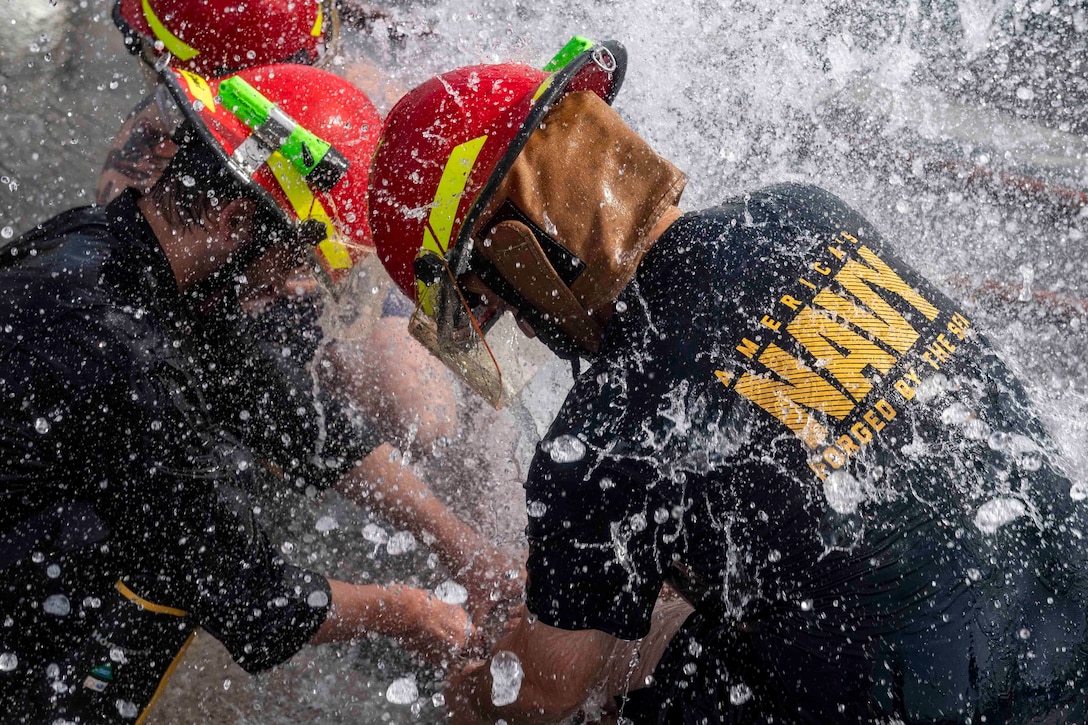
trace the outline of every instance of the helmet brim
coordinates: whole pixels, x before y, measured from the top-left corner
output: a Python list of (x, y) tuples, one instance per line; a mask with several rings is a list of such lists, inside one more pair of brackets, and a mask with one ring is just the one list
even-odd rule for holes
[[(297, 220), (292, 219), (267, 190), (249, 176), (233, 159), (227, 152), (223, 143), (208, 126), (182, 87), (174, 70), (168, 66), (159, 69), (159, 78), (170, 94), (185, 120), (178, 132), (179, 136), (188, 132), (195, 133), (201, 143), (211, 150), (222, 166), (248, 193), (259, 206), (267, 218), (275, 220), (286, 234), (298, 235), (300, 226)], [(248, 244), (242, 262), (251, 261), (283, 241), (272, 235), (267, 235)], [(175, 138), (175, 142), (181, 143), (180, 138)], [(318, 279), (324, 283), (328, 280)]]
[(140, 36), (141, 40), (154, 40), (154, 34), (144, 15), (141, 0), (116, 0), (113, 11), (113, 20), (121, 32), (127, 36), (132, 33)]
[(608, 40), (601, 42), (572, 59), (568, 64), (543, 82), (546, 86), (537, 96), (528, 115), (470, 207), (454, 244), (450, 245), (449, 267), (456, 278), (467, 271), (469, 255), (472, 246), (470, 242), (476, 224), (532, 134), (539, 126), (550, 109), (568, 93), (584, 90), (593, 91), (611, 106), (624, 80), (627, 63), (626, 48), (617, 41)]

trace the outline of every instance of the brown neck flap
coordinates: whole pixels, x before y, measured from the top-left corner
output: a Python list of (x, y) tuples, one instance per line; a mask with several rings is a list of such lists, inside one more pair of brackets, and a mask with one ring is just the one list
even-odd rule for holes
[[(612, 315), (614, 302), (635, 273), (641, 259), (653, 244), (648, 235), (659, 218), (678, 202), (686, 181), (682, 172), (659, 156), (596, 94), (586, 91), (571, 93), (552, 109), (530, 138), (483, 216), (490, 223), (485, 240), (475, 246), (530, 303), (586, 350), (597, 352), (603, 328)], [(545, 250), (529, 225), (535, 226), (557, 242), (559, 247)], [(530, 221), (530, 225), (497, 211), (508, 201)]]

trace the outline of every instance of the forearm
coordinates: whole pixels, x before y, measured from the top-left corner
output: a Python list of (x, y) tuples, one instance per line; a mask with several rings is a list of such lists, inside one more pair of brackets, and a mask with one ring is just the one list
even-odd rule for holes
[[(496, 645), (488, 659), (453, 679), (448, 687), (446, 698), (452, 721), (457, 725), (473, 723), (491, 723), (500, 718), (510, 723), (547, 723), (560, 722), (578, 710), (593, 691), (602, 684), (604, 669), (616, 640), (604, 633), (590, 630), (572, 632), (557, 629), (523, 619), (516, 628)], [(497, 707), (493, 702), (494, 684), (491, 671), (493, 656), (504, 651), (513, 653), (520, 661), (524, 676), (514, 702)]]
[(325, 621), (309, 643), (315, 645), (338, 641), (344, 641), (356, 638), (368, 632), (388, 633), (383, 630), (389, 619), (392, 600), (390, 592), (383, 587), (376, 585), (354, 585), (329, 579), (332, 596), (328, 614)]
[(484, 543), (478, 533), (455, 515), (415, 474), (411, 468), (392, 458), (394, 450), (390, 444), (382, 444), (343, 478), (337, 489), (346, 496), (357, 503), (368, 506), (395, 526), (406, 529), (419, 537), (432, 536), (434, 547), (445, 563), (455, 570), (460, 570), (472, 563), (475, 556), (492, 548)]
[(501, 718), (514, 725), (561, 722), (582, 707), (590, 696), (598, 692), (608, 699), (643, 686), (656, 667), (672, 638), (692, 611), (691, 606), (678, 596), (660, 600), (654, 611), (650, 633), (640, 641), (624, 641), (595, 630), (567, 631), (524, 620), (495, 646), (492, 655), (504, 650), (513, 652), (522, 663), (524, 678), (514, 703), (496, 707), (492, 699), (493, 685), (489, 658), (452, 679), (445, 698), (454, 724), (492, 723)]
[(559, 702), (550, 690), (543, 691), (535, 682), (523, 682), (516, 702), (499, 707), (493, 704), (493, 682), (489, 667), (490, 660), (486, 660), (482, 666), (466, 676), (446, 692), (447, 704), (453, 713), (451, 720), (454, 725), (487, 724), (504, 721), (511, 725), (538, 725), (561, 722), (578, 710), (590, 691), (586, 689), (584, 697), (577, 698), (577, 702)]
[(333, 341), (323, 351), (330, 364), (326, 370), (333, 388), (341, 391), (372, 419), (383, 422), (386, 434), (418, 455), (426, 455), (440, 439), (457, 436), (458, 418), (455, 393), (447, 372), (426, 350), (408, 335), (402, 318), (380, 318), (373, 323), (367, 342)]
[(405, 586), (356, 585), (329, 579), (332, 598), (328, 614), (325, 621), (310, 641), (311, 645), (356, 639), (369, 633), (391, 637), (404, 646), (436, 662), (448, 657), (450, 652), (466, 645), (471, 629), (467, 615), (461, 608), (441, 602), (423, 590)]

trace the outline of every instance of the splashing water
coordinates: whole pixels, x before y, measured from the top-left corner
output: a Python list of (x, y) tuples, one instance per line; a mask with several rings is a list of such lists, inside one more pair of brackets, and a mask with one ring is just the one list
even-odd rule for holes
[[(816, 183), (845, 198), (896, 243), (903, 257), (955, 296), (971, 297), (969, 313), (988, 329), (1041, 406), (1072, 482), (1072, 499), (1088, 499), (1088, 371), (1083, 356), (1088, 328), (1067, 317), (1036, 316), (1040, 305), (986, 306), (987, 280), (1006, 284), (1012, 301), (1055, 289), (1088, 297), (1088, 272), (1080, 262), (1088, 236), (1088, 216), (1055, 214), (1040, 201), (973, 189), (937, 170), (944, 159), (931, 148), (980, 149), (982, 145), (953, 135), (938, 110), (957, 96), (968, 100), (956, 128), (992, 125), (973, 105), (971, 85), (991, 87), (987, 104), (1018, 120), (1038, 117), (1051, 135), (1030, 126), (1006, 124), (1017, 150), (1038, 149), (1038, 158), (1078, 154), (1064, 154), (1054, 133), (1083, 133), (1076, 118), (1084, 100), (1053, 85), (1053, 74), (1030, 72), (1052, 43), (1034, 37), (1018, 47), (1011, 15), (1034, 3), (970, 0), (941, 3), (755, 3), (748, 0), (649, 2), (522, 0), (430, 0), (390, 4), (392, 14), (429, 31), (391, 41), (344, 27), (347, 61), (365, 52), (402, 89), (457, 65), (513, 59), (540, 65), (573, 33), (625, 42), (631, 62), (615, 107), (634, 129), (690, 176), (682, 207), (700, 209), (739, 192), (787, 179)], [(6, 240), (63, 208), (85, 203), (109, 136), (142, 94), (139, 64), (121, 49), (119, 35), (98, 3), (9, 4), (0, 11), (0, 46), (17, 56), (0, 69), (0, 85), (8, 88), (0, 103), (0, 179), (19, 179), (18, 191), (0, 182), (0, 237)], [(388, 523), (360, 523), (343, 512), (320, 510), (282, 552), (320, 570), (383, 581), (417, 576), (437, 594), (449, 572), (428, 569), (422, 552), (406, 548)], [(310, 653), (311, 669), (287, 670), (310, 690), (319, 720), (391, 721), (406, 719), (402, 705), (382, 696), (394, 673), (406, 672), (391, 651), (358, 646)], [(1017, 499), (994, 499), (976, 510), (975, 526), (994, 532), (1027, 512)], [(524, 437), (534, 443), (551, 418), (536, 408), (553, 409), (564, 395), (561, 384), (545, 386), (522, 422)], [(973, 422), (969, 432), (1029, 471), (1043, 459)], [(253, 695), (263, 707), (245, 722), (298, 722), (292, 697)], [(837, 481), (825, 494), (833, 510), (852, 511), (865, 499), (860, 483)], [(40, 54), (66, 42), (91, 54), (90, 62), (47, 64)], [(421, 675), (412, 681), (430, 707), (419, 719), (441, 722), (439, 687)], [(586, 455), (584, 443), (548, 450), (555, 463), (576, 463)], [(935, 381), (922, 395), (944, 408), (944, 381)], [(27, 53), (44, 29), (52, 29), (53, 47)], [(986, 149), (971, 160), (994, 167), (1004, 154)], [(380, 682), (372, 693), (343, 686), (353, 678)], [(951, 270), (969, 277), (963, 296), (947, 280)], [(957, 409), (949, 415), (966, 428), (972, 418)], [(43, 82), (79, 93), (41, 92)]]
[(983, 504), (977, 512), (974, 521), (979, 530), (986, 534), (992, 534), (1002, 527), (1023, 516), (1027, 513), (1027, 509), (1023, 501), (1016, 499), (1002, 497), (991, 500)]
[(438, 585), (434, 590), (435, 597), (445, 603), (453, 605), (462, 605), (468, 600), (468, 592), (465, 587), (454, 581), (450, 580), (446, 580)]
[(415, 676), (407, 676), (394, 680), (387, 689), (385, 696), (388, 701), (396, 705), (412, 705), (419, 697)]
[(544, 443), (543, 446), (553, 461), (562, 464), (578, 462), (584, 458), (586, 451), (585, 444), (575, 436), (568, 434), (564, 434)]
[(490, 671), (492, 678), (492, 701), (495, 706), (501, 706), (511, 704), (517, 700), (524, 674), (520, 661), (514, 653), (509, 651), (498, 651), (491, 658)]

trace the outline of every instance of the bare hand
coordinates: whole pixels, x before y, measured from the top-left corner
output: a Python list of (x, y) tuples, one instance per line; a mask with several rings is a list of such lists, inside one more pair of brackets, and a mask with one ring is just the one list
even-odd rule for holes
[(484, 722), (482, 714), (478, 712), (472, 703), (476, 698), (471, 694), (477, 686), (484, 667), (488, 662), (485, 660), (472, 660), (461, 671), (454, 674), (450, 677), (446, 691), (446, 701), (447, 719), (454, 725), (471, 725)]
[(395, 639), (407, 648), (421, 655), (431, 662), (437, 664), (448, 662), (462, 651), (475, 631), (465, 610), (460, 607), (442, 602), (429, 593), (418, 589), (405, 587), (395, 590), (393, 606), (398, 610), (394, 615), (399, 614), (401, 625), (393, 635)]

